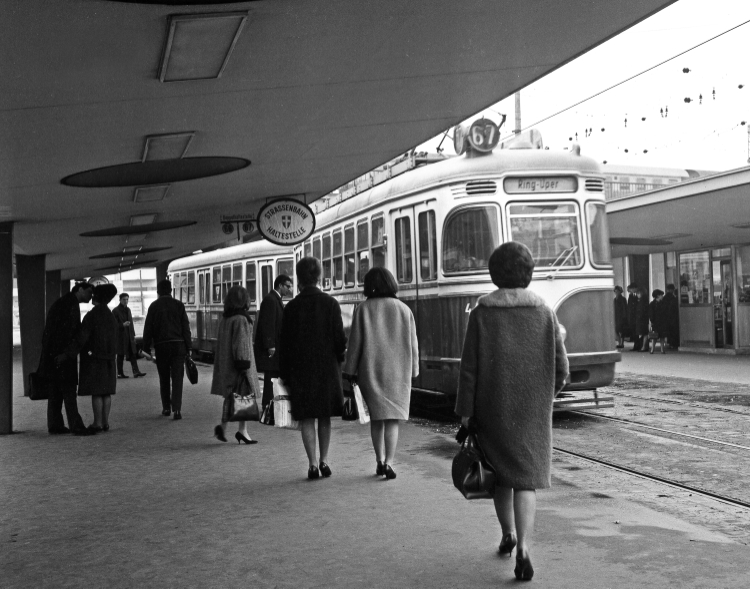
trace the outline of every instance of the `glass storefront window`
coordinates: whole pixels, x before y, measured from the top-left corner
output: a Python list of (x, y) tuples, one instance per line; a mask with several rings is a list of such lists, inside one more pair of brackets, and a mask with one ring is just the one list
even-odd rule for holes
[(706, 250), (702, 252), (683, 253), (679, 255), (680, 281), (679, 289), (681, 305), (691, 305), (710, 304), (711, 274), (709, 263), (709, 254)]
[(740, 303), (750, 304), (750, 246), (737, 247), (736, 272), (736, 277), (739, 296), (737, 301)]

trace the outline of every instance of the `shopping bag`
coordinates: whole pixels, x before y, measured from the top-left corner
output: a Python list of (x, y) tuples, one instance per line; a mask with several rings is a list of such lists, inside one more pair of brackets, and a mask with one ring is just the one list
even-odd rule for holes
[(493, 498), (496, 481), (496, 474), (487, 461), (477, 439), (475, 424), (471, 423), (469, 428), (461, 427), (456, 438), (462, 445), (452, 464), (452, 477), (454, 485), (466, 499), (489, 499)]
[(197, 367), (192, 359), (189, 355), (186, 355), (185, 360), (185, 369), (189, 382), (194, 385), (198, 383), (198, 372)]
[(356, 403), (357, 414), (357, 418), (360, 424), (366, 424), (370, 422), (370, 417), (369, 410), (365, 402), (360, 389), (358, 385), (355, 383), (352, 387), (354, 395), (354, 399)]
[(287, 389), (280, 378), (272, 378), (274, 395), (273, 400), (273, 412), (274, 426), (285, 429), (300, 430), (301, 426), (299, 422), (294, 420), (291, 413), (291, 405)]
[(242, 372), (238, 377), (232, 395), (228, 398), (232, 405), (229, 414), (229, 421), (258, 421), (260, 418), (260, 413), (257, 401), (254, 392), (251, 387), (246, 373)]

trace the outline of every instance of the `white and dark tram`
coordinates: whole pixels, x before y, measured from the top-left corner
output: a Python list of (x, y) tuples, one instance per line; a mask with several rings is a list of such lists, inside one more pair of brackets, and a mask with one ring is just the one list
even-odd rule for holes
[[(537, 263), (530, 288), (542, 296), (555, 311), (565, 331), (571, 376), (563, 394), (556, 402), (556, 409), (611, 406), (611, 398), (600, 398), (594, 390), (612, 383), (620, 354), (614, 350), (613, 277), (604, 200), (604, 179), (598, 164), (575, 150), (562, 152), (533, 149), (503, 149), (481, 155), (475, 152), (417, 168), (358, 193), (318, 214), (316, 231), (310, 239), (292, 249), (258, 242), (176, 260), (169, 267), (178, 297), (187, 305), (197, 351), (211, 351), (224, 292), (233, 284), (246, 284), (256, 304), (269, 289), (279, 271), (293, 276), (293, 261), (311, 255), (321, 260), (323, 269), (322, 289), (339, 300), (347, 329), (355, 306), (363, 299), (363, 277), (372, 266), (387, 266), (399, 282), (399, 298), (410, 307), (416, 320), (420, 350), (420, 375), (414, 382), (415, 391), (450, 404), (456, 392), (461, 351), (468, 315), (478, 297), (495, 289), (488, 274), (488, 260), (496, 245), (513, 239), (528, 245)], [(198, 289), (197, 298), (190, 287), (195, 283)]]

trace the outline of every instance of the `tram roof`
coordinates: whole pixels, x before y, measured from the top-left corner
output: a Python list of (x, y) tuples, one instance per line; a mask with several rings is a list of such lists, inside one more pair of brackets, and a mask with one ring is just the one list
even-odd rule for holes
[[(568, 0), (561, 2), (454, 0), (370, 2), (364, 0), (219, 2), (144, 2), (87, 0), (5, 2), (0, 37), (2, 88), (0, 95), (0, 222), (12, 222), (15, 253), (45, 256), (46, 271), (60, 270), (63, 280), (127, 269), (140, 245), (151, 253), (137, 259), (156, 263), (181, 257), (195, 250), (232, 242), (221, 231), (220, 215), (255, 214), (269, 198), (300, 194), (311, 202), (506, 97), (668, 5), (675, 0)], [(194, 221), (191, 227), (136, 234), (121, 232), (133, 226)], [(232, 173), (221, 173), (238, 161), (181, 159), (231, 157), (252, 163)], [(94, 170), (101, 172), (80, 176), (89, 186), (62, 184), (64, 178)], [(107, 231), (107, 236), (83, 237), (81, 233)]]
[(491, 177), (496, 178), (505, 174), (517, 172), (526, 174), (541, 173), (550, 174), (576, 171), (586, 174), (601, 174), (600, 166), (594, 159), (568, 151), (525, 149), (498, 149), (489, 154), (477, 156), (463, 155), (416, 168), (371, 188), (323, 211), (316, 215), (317, 227), (324, 227), (359, 211), (400, 196), (421, 191), (432, 187)]
[(168, 272), (173, 272), (211, 266), (218, 264), (228, 263), (234, 260), (241, 260), (247, 258), (262, 258), (293, 254), (293, 248), (289, 246), (280, 246), (264, 241), (256, 241), (248, 243), (232, 246), (189, 256), (172, 261), (168, 267)]

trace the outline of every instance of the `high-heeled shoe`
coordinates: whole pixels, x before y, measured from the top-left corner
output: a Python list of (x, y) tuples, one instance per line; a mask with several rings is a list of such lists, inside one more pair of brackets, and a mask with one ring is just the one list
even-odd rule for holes
[(102, 427), (102, 431), (106, 432), (109, 431), (110, 427), (109, 424), (103, 424)]
[(321, 475), (326, 478), (331, 476), (332, 472), (329, 466), (324, 462), (320, 462), (319, 465), (319, 470)]
[(384, 466), (382, 462), (378, 460), (377, 462), (376, 471), (376, 476), (382, 476), (385, 474), (384, 470)]
[(235, 435), (235, 438), (239, 445), (242, 441), (246, 444), (254, 444), (258, 443), (258, 441), (246, 437), (238, 431)]
[(514, 533), (508, 533), (504, 534), (502, 538), (498, 548), (498, 552), (500, 556), (506, 556), (510, 557), (517, 543), (517, 539)]
[(396, 478), (397, 475), (390, 465), (386, 463), (384, 463), (383, 469), (383, 473), (387, 480), (391, 480)]
[(517, 553), (516, 562), (516, 566), (514, 570), (514, 573), (517, 580), (525, 580), (527, 581), (532, 580), (534, 574), (534, 570), (529, 556), (527, 554), (524, 558)]
[(227, 440), (224, 434), (223, 428), (219, 425), (217, 425), (214, 429), (214, 435), (218, 440), (223, 442), (227, 442)]
[(308, 479), (312, 479), (311, 480), (319, 478), (320, 474), (318, 467), (313, 465), (309, 467), (308, 474)]

